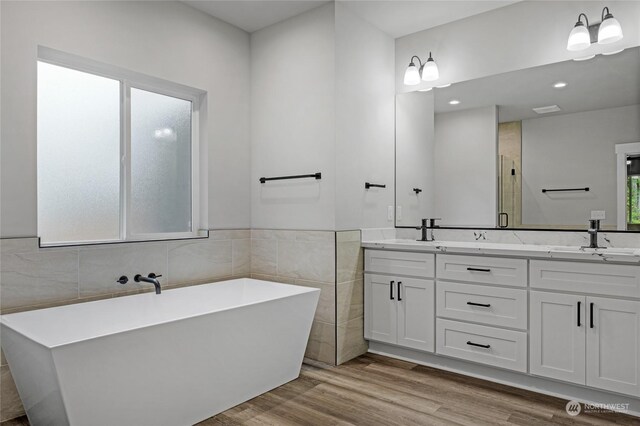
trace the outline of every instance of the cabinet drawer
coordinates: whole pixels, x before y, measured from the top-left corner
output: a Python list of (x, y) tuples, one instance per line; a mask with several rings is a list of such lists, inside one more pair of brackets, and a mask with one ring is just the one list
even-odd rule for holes
[(552, 261), (532, 260), (530, 266), (531, 286), (537, 288), (607, 295), (640, 298), (640, 266), (603, 264), (599, 263), (587, 263)]
[(437, 318), (436, 323), (436, 353), (489, 365), (522, 372), (526, 372), (527, 368), (527, 333), (446, 320)]
[(448, 282), (438, 282), (437, 289), (436, 303), (438, 316), (461, 320), (477, 322), (489, 325), (517, 328), (525, 330), (527, 326), (527, 294), (525, 290)]
[(431, 253), (393, 251), (365, 249), (365, 271), (370, 272), (397, 275), (405, 275), (426, 278), (432, 278), (434, 274), (435, 255)]
[(445, 279), (459, 281), (465, 281), (500, 285), (519, 286), (523, 287), (527, 285), (527, 260), (522, 259), (499, 258), (476, 256), (442, 255), (437, 255), (437, 273), (438, 279)]

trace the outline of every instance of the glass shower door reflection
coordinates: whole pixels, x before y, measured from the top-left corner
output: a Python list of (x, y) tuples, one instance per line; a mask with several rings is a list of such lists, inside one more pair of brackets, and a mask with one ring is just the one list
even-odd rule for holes
[(514, 159), (504, 155), (500, 155), (499, 162), (500, 171), (499, 176), (499, 204), (498, 227), (503, 228), (517, 228), (521, 223), (521, 172), (519, 162)]

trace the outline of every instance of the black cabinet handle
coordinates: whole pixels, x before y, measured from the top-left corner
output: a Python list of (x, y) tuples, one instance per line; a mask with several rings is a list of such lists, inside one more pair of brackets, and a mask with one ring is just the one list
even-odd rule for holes
[(580, 327), (581, 327), (581, 301), (578, 301), (577, 304), (577, 326)]
[(487, 349), (490, 348), (490, 345), (484, 345), (471, 342), (472, 341), (467, 341), (467, 345), (469, 345), (483, 348)]
[(487, 308), (491, 306), (490, 304), (486, 304), (471, 302), (467, 302), (467, 305), (478, 306), (482, 307), (486, 307)]
[(401, 288), (402, 282), (399, 281), (397, 284), (398, 286), (398, 301), (402, 301), (401, 294)]
[(469, 271), (487, 272), (491, 272), (491, 269), (482, 268), (478, 268), (468, 267), (466, 269)]
[(590, 328), (594, 328), (594, 302), (590, 303)]
[(393, 285), (395, 281), (390, 281), (390, 300), (394, 300), (393, 291)]

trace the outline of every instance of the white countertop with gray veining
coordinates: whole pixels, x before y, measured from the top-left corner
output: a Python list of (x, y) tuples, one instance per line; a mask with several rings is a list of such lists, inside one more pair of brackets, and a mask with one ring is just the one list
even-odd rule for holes
[(612, 247), (593, 249), (576, 246), (563, 246), (475, 242), (439, 241), (424, 242), (407, 239), (390, 239), (384, 240), (363, 241), (361, 245), (365, 248), (411, 251), (420, 251), (440, 253), (476, 255), (489, 255), (570, 260), (603, 261), (609, 262), (632, 263), (640, 264), (640, 248), (616, 248)]

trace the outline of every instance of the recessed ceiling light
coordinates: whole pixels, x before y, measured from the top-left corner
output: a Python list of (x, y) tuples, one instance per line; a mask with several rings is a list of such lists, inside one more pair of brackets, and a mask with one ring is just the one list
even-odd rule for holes
[(440, 88), (445, 88), (451, 86), (451, 83), (448, 83), (448, 84), (437, 86), (435, 87)]
[(606, 55), (613, 55), (621, 52), (625, 50), (626, 49), (621, 49), (617, 50), (608, 52), (604, 52), (601, 54)]
[(563, 88), (567, 86), (567, 83), (563, 81), (559, 81), (555, 83), (554, 82), (553, 87), (558, 89)]
[(460, 104), (460, 101), (456, 99), (453, 99), (449, 101), (449, 104), (452, 105), (456, 105)]
[(537, 113), (538, 114), (543, 114), (561, 111), (561, 108), (557, 105), (549, 105), (551, 106), (546, 106), (533, 108), (533, 111)]
[(429, 88), (424, 89), (420, 89), (417, 91), (422, 92), (427, 92), (432, 90), (433, 88), (431, 87)]
[(585, 56), (586, 57), (575, 58), (572, 60), (577, 61), (584, 61), (589, 60), (595, 57), (596, 56), (594, 53), (593, 55)]

